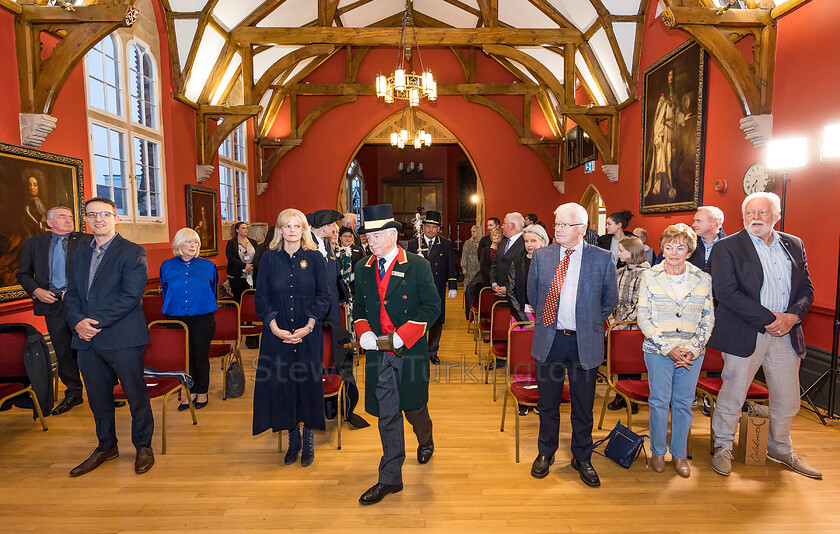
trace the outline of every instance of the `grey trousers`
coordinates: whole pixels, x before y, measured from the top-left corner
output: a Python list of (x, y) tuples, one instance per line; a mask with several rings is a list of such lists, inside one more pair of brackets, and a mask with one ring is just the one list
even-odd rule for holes
[(792, 443), (790, 433), (793, 417), (798, 413), (800, 406), (799, 369), (801, 361), (792, 348), (789, 335), (777, 338), (767, 334), (757, 333), (755, 353), (745, 358), (723, 352), (724, 364), (721, 390), (716, 402), (712, 425), (715, 448), (721, 447), (731, 451), (736, 430), (748, 389), (759, 367), (763, 368), (769, 392), (770, 422), (768, 444), (768, 451), (777, 454), (789, 454), (792, 450)]
[[(400, 403), (399, 387), (402, 370), (402, 359), (391, 353), (384, 353), (376, 387), (376, 396), (379, 403), (379, 416), (378, 425), (383, 452), (379, 467), (379, 483), (393, 485), (402, 484), (402, 468), (405, 458), (405, 447), (404, 426)], [(411, 425), (420, 446), (432, 445), (432, 425), (427, 406), (419, 409), (405, 412), (405, 416)]]

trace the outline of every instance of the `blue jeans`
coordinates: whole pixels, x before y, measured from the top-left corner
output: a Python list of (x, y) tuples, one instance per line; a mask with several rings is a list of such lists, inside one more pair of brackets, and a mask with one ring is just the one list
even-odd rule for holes
[[(703, 358), (695, 359), (689, 371), (682, 367), (675, 368), (674, 363), (669, 357), (659, 354), (645, 353), (645, 362), (647, 367), (650, 390), (649, 403), (649, 420), (652, 455), (664, 456), (668, 448), (674, 458), (686, 459), (687, 455), (687, 440), (693, 417), (692, 407)], [(671, 432), (670, 447), (666, 446), (669, 412), (671, 413)]]

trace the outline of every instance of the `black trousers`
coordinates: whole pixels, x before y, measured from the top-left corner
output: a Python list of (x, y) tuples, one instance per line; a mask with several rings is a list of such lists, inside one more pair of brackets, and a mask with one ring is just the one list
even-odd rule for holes
[(428, 330), (428, 353), (430, 357), (438, 354), (444, 321), (439, 318)]
[(215, 331), (216, 325), (214, 313), (193, 316), (167, 316), (167, 319), (183, 321), (188, 326), (189, 362), (188, 373), (193, 377), (194, 384), (190, 391), (194, 394), (204, 394), (208, 393), (210, 366), (208, 355), (210, 344)]
[(78, 363), (86, 386), (89, 404), (94, 416), (99, 443), (97, 450), (101, 452), (117, 446), (113, 389), (118, 380), (126, 394), (132, 417), (132, 442), (138, 451), (141, 447), (151, 447), (151, 441), (154, 429), (154, 421), (147, 387), (143, 377), (143, 358), (146, 346), (139, 346), (112, 350), (90, 349), (78, 351)]
[(593, 406), (598, 368), (587, 370), (581, 366), (578, 353), (576, 335), (566, 335), (561, 331), (556, 332), (551, 349), (545, 362), (536, 361), (536, 372), (539, 395), (538, 405), (540, 422), (538, 445), (539, 454), (551, 457), (558, 448), (560, 423), (560, 407), (565, 376), (569, 376), (571, 400), (571, 451), (574, 458), (581, 462), (590, 462), (592, 451)]
[(72, 397), (81, 398), (83, 386), (77, 360), (77, 351), (71, 348), (72, 332), (66, 321), (63, 311), (57, 316), (45, 316), (45, 321), (56, 356), (58, 376), (66, 388), (65, 397)]
[(228, 278), (233, 296), (234, 299), (238, 304), (241, 300), (241, 296), (244, 291), (251, 288), (251, 284), (248, 284), (247, 279), (241, 277), (241, 275), (234, 277), (229, 276)]

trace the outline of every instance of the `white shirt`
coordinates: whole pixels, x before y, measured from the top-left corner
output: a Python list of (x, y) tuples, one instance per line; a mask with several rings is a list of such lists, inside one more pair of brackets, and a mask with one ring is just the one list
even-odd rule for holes
[[(571, 254), (569, 266), (561, 289), (559, 298), (556, 329), (561, 329), (576, 330), (576, 306), (578, 283), (580, 275), (582, 258), (583, 240), (571, 249), (575, 252)], [(561, 261), (565, 256), (567, 248), (561, 245), (560, 255)]]
[(327, 251), (325, 245), (325, 240), (314, 233), (311, 234), (314, 238), (316, 242), (318, 250), (322, 255), (325, 259), (327, 256)]
[(508, 241), (503, 249), (503, 254), (512, 247), (517, 239), (521, 236), (522, 236), (522, 232), (519, 232), (513, 236), (508, 239)]

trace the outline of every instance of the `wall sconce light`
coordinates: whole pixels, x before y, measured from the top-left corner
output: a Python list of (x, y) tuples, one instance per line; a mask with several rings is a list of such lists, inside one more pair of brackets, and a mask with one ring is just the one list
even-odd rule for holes
[(790, 181), (787, 175), (787, 171), (805, 168), (807, 164), (807, 139), (804, 137), (795, 137), (797, 138), (771, 139), (767, 146), (767, 165), (768, 169), (781, 171), (782, 179), (781, 214), (780, 225), (779, 230), (784, 232), (786, 195), (786, 191), (787, 185)]
[(479, 197), (477, 194), (473, 194), (470, 198), (470, 199), (473, 204), (477, 204), (479, 201)]

